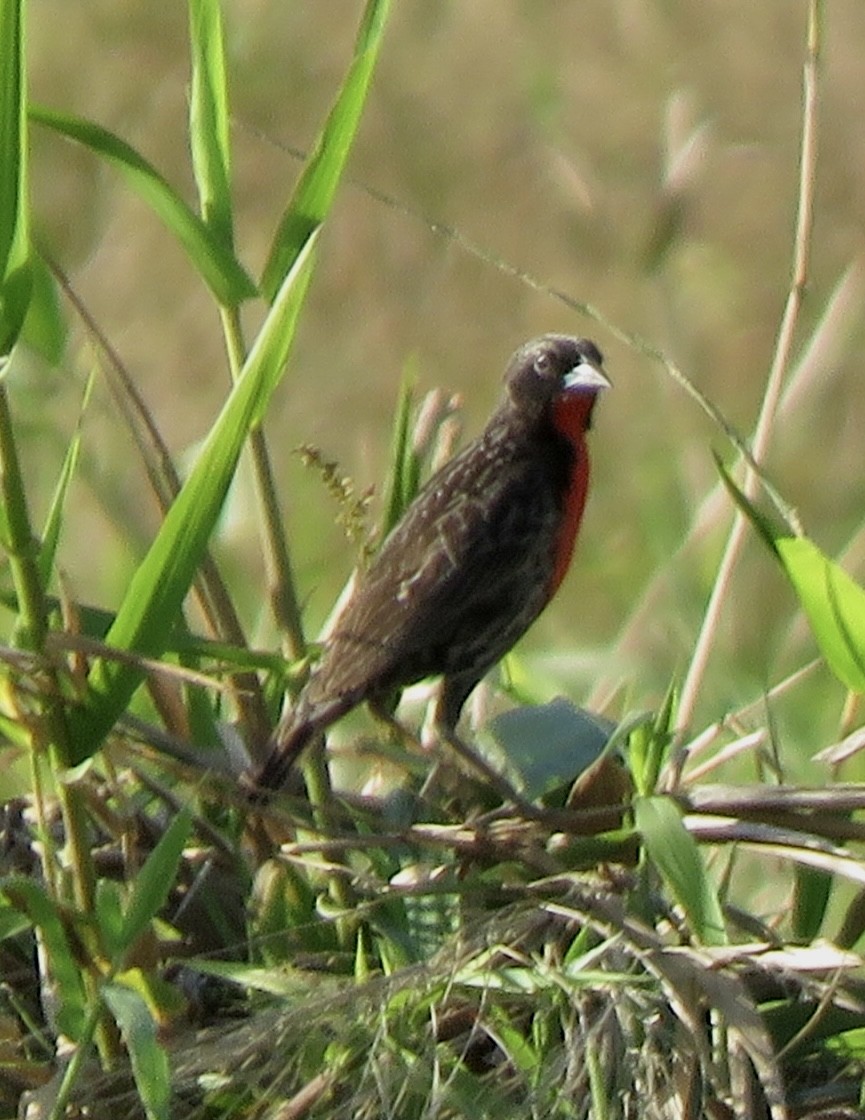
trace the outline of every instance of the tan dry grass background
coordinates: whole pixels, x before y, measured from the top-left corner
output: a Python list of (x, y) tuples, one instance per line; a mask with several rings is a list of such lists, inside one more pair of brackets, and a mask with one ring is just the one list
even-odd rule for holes
[[(364, 486), (379, 479), (386, 459), (389, 420), (403, 365), (415, 362), (423, 389), (438, 384), (464, 393), (469, 432), (483, 424), (511, 348), (549, 328), (587, 333), (604, 349), (616, 390), (603, 402), (594, 439), (596, 483), (573, 576), (525, 649), (591, 652), (610, 648), (653, 574), (666, 567), (715, 476), (710, 451), (725, 444), (661, 371), (584, 320), (433, 231), (423, 217), (449, 224), (507, 262), (602, 309), (611, 320), (663, 347), (745, 432), (756, 414), (789, 277), (801, 116), (805, 5), (791, 0), (588, 0), (579, 4), (552, 0), (398, 0), (351, 168), (353, 180), (397, 198), (410, 214), (385, 206), (356, 185), (341, 190), (291, 368), (267, 424), (286, 497), (298, 571), (314, 630), (351, 565), (351, 550), (331, 523), (332, 507), (321, 485), (289, 452), (302, 441), (317, 443)], [(33, 175), (41, 240), (61, 263), (135, 377), (179, 458), (191, 451), (223, 400), (227, 379), (217, 315), (176, 246), (114, 172), (52, 137), (35, 135)], [(225, 4), (231, 70), (240, 257), (256, 275), (299, 164), (277, 145), (309, 146), (346, 66), (361, 5), (343, 0), (239, 0)], [(185, 132), (187, 65), (185, 6), (174, 0), (33, 0), (30, 13), (32, 94), (38, 101), (95, 119), (125, 137), (193, 197)], [(773, 444), (772, 473), (820, 543), (836, 554), (860, 531), (865, 503), (861, 288)], [(834, 0), (826, 9), (815, 244), (803, 329), (811, 330), (841, 273), (862, 261), (865, 206), (865, 9), (860, 0)], [(112, 606), (154, 524), (155, 509), (102, 388), (86, 424), (85, 466), (63, 555), (73, 588), (84, 598)], [(754, 543), (742, 568), (702, 715), (711, 719), (806, 658), (810, 647), (779, 574)], [(669, 583), (617, 674), (626, 673), (640, 702), (649, 702), (689, 655), (724, 532), (722, 526), (669, 569)], [(33, 370), (18, 406), (32, 426), (31, 473), (48, 490), (76, 411), (87, 355), (77, 344), (63, 371)], [(250, 494), (240, 486), (219, 546), (252, 634), (273, 641), (261, 619), (259, 566)], [(684, 169), (680, 224), (662, 260), (649, 268), (649, 251), (671, 197), (664, 184), (670, 156), (696, 128), (700, 130)], [(823, 678), (800, 734), (837, 718), (839, 696)], [(595, 657), (567, 669), (565, 685), (578, 700), (605, 665)], [(865, 573), (862, 545), (851, 552), (853, 574)]]

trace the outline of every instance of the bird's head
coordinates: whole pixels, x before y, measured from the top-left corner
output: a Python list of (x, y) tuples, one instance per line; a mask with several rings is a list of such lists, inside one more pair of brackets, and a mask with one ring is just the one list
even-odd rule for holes
[(549, 417), (562, 433), (573, 438), (589, 428), (593, 405), (599, 391), (611, 385), (603, 370), (603, 358), (597, 346), (589, 340), (560, 334), (547, 334), (523, 345), (512, 356), (505, 374), (507, 393), (511, 404), (520, 415), (531, 422)]

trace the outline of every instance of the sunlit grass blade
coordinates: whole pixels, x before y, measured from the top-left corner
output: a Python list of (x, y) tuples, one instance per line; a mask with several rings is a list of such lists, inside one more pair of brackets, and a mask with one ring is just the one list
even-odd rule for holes
[(298, 182), (277, 230), (262, 277), (261, 287), (266, 297), (272, 299), (297, 254), (312, 230), (323, 221), (330, 207), (345, 166), (360, 120), (380, 47), (390, 0), (368, 0), (356, 41), (354, 57), (335, 103)]
[(821, 651), (832, 671), (847, 688), (860, 693), (865, 692), (865, 591), (842, 568), (823, 553), (815, 543), (805, 538), (784, 537), (776, 540), (775, 545), (782, 564), (793, 585)]
[[(157, 658), (164, 650), (220, 512), (248, 431), (260, 420), (271, 394), (282, 375), (311, 273), (315, 240), (312, 236), (285, 281), (259, 333), (240, 376), (215, 423), (190, 474), (132, 580), (106, 640), (109, 645)], [(142, 678), (141, 667), (100, 660), (89, 675), (89, 697), (85, 706), (69, 714), (76, 762), (93, 752), (125, 707)]]
[(675, 716), (677, 693), (676, 683), (672, 681), (669, 686), (658, 712), (635, 725), (629, 734), (627, 756), (632, 777), (638, 794), (642, 796), (648, 796), (654, 793), (672, 741), (672, 729)]
[(31, 106), (29, 111), (30, 119), (84, 146), (109, 161), (121, 171), (141, 198), (149, 205), (183, 246), (193, 264), (221, 304), (232, 306), (256, 294), (255, 285), (224, 241), (193, 211), (154, 167), (126, 142), (102, 126), (80, 118), (41, 107)]
[(704, 866), (697, 844), (683, 824), (681, 811), (671, 798), (663, 796), (637, 798), (634, 802), (635, 821), (642, 838), (649, 858), (686, 914), (693, 933), (704, 945), (726, 944), (724, 920), (717, 894)]
[(189, 0), (190, 43), (192, 67), (190, 102), (190, 138), (193, 166), (204, 221), (208, 227), (229, 250), (233, 244), (233, 229), (231, 192), (229, 114), (221, 9), (219, 0)]
[(27, 192), (27, 144), (24, 0), (0, 0), (0, 358), (9, 353), (18, 337), (27, 312), (31, 289), (29, 226)]
[(735, 502), (751, 523), (764, 543), (779, 559), (807, 616), (818, 645), (831, 670), (846, 687), (857, 692), (865, 692), (865, 591), (842, 568), (823, 553), (815, 543), (802, 536), (787, 536), (781, 527), (756, 507), (732, 479), (721, 462), (716, 459), (723, 481)]

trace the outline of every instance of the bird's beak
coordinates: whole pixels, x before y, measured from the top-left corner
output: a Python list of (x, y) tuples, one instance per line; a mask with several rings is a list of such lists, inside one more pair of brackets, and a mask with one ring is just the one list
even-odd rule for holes
[(583, 359), (579, 364), (570, 370), (564, 375), (563, 384), (565, 391), (582, 389), (595, 391), (611, 387), (611, 383), (600, 366), (591, 363), (588, 359)]

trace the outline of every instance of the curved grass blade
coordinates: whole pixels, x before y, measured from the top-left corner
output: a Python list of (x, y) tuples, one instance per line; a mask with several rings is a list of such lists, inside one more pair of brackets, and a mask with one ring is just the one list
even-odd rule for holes
[(27, 139), (24, 0), (4, 0), (0, 5), (0, 358), (8, 355), (18, 338), (29, 306), (32, 281), (31, 271), (27, 191)]
[(157, 1036), (157, 1026), (144, 999), (138, 992), (120, 982), (111, 982), (104, 986), (103, 997), (120, 1028), (128, 1051), (133, 1074), (141, 1101), (144, 1106), (148, 1120), (170, 1120), (170, 1091), (171, 1081), (168, 1057)]
[[(220, 513), (245, 440), (251, 428), (259, 422), (283, 371), (313, 267), (315, 235), (309, 238), (274, 302), (230, 395), (214, 425), (189, 476), (170, 509), (150, 549), (134, 575), (105, 641), (112, 646), (150, 657), (160, 657), (170, 640), (186, 595)], [(74, 762), (81, 761), (95, 751), (124, 709), (143, 677), (143, 668), (134, 664), (99, 660), (88, 677), (89, 693), (85, 706), (69, 713)]]
[(86, 1017), (87, 999), (81, 969), (73, 951), (61, 911), (42, 885), (22, 875), (15, 875), (4, 879), (2, 890), (18, 912), (27, 916), (38, 930), (48, 961), (53, 996), (57, 999), (56, 1017), (57, 1025), (69, 1038), (77, 1040), (81, 1035)]
[(771, 551), (776, 552), (775, 543), (778, 537), (787, 532), (786, 528), (782, 527), (779, 522), (760, 510), (738, 485), (717, 452), (713, 452), (714, 459), (724, 485), (737, 507), (752, 525), (764, 543)]
[(847, 688), (860, 693), (865, 692), (865, 591), (842, 568), (823, 553), (815, 543), (804, 537), (786, 537), (775, 540), (776, 550), (806, 614), (818, 645), (831, 670)]
[(312, 229), (322, 223), (331, 205), (354, 139), (370, 84), (382, 38), (390, 0), (368, 0), (356, 41), (354, 57), (343, 84), (309, 160), (305, 166), (279, 225), (262, 278), (261, 287), (265, 297), (271, 300)]
[(681, 811), (672, 799), (666, 796), (638, 797), (634, 802), (635, 823), (642, 837), (648, 856), (687, 915), (694, 935), (705, 945), (720, 945), (726, 943), (724, 919), (716, 891), (708, 876), (695, 840), (684, 826)]
[(230, 157), (229, 112), (221, 10), (219, 0), (189, 0), (190, 41), (192, 68), (190, 103), (190, 137), (193, 167), (205, 224), (228, 250), (232, 249), (233, 240)]
[(838, 565), (822, 552), (816, 544), (804, 536), (788, 536), (780, 525), (757, 508), (732, 479), (717, 455), (716, 462), (723, 481), (736, 504), (748, 519), (764, 543), (780, 561), (806, 614), (819, 648), (831, 670), (846, 687), (856, 692), (865, 692), (865, 591)]
[(38, 559), (39, 571), (43, 587), (48, 586), (53, 568), (61, 531), (69, 486), (74, 476), (80, 453), (83, 417), (88, 404), (95, 376), (92, 372), (86, 383), (84, 395), (76, 426), (66, 452), (60, 474), (51, 502), (40, 544)]
[(42, 107), (31, 106), (28, 114), (32, 120), (84, 146), (109, 161), (122, 172), (135, 190), (154, 211), (183, 246), (193, 264), (221, 304), (232, 307), (256, 294), (255, 285), (229, 248), (223, 241), (182, 199), (155, 168), (127, 143), (110, 131), (92, 122)]
[(50, 270), (37, 251), (31, 256), (32, 284), (31, 296), (22, 331), (22, 337), (30, 347), (43, 357), (45, 361), (53, 365), (59, 364), (65, 352), (68, 334), (68, 325), (60, 305), (57, 286)]
[(185, 807), (174, 819), (149, 856), (135, 879), (131, 896), (124, 913), (115, 948), (118, 953), (124, 953), (140, 935), (163, 906), (174, 883), (176, 872), (192, 827), (192, 813)]

